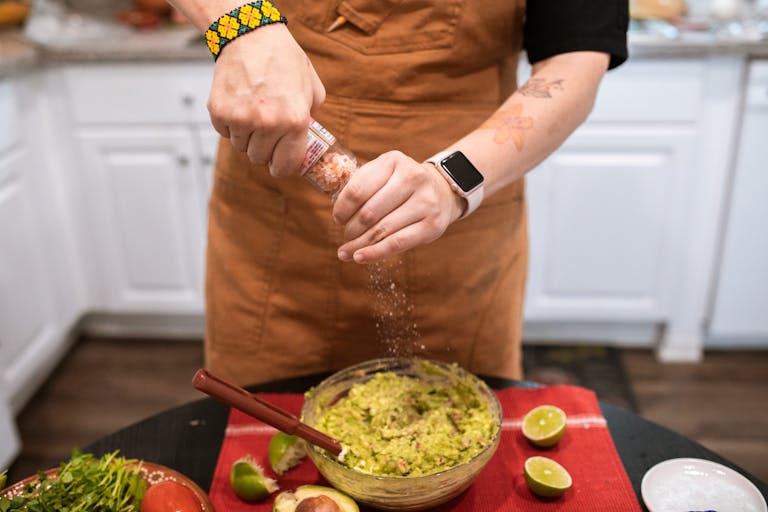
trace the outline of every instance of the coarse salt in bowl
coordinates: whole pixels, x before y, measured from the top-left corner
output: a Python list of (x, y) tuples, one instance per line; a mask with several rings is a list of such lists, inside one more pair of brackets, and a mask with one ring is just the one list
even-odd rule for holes
[[(301, 412), (303, 421), (313, 427), (318, 427), (319, 416), (325, 409), (347, 396), (351, 387), (356, 384), (368, 382), (378, 373), (389, 372), (423, 381), (447, 384), (458, 382), (471, 386), (486, 404), (492, 421), (487, 444), (467, 461), (435, 472), (416, 476), (397, 476), (374, 474), (351, 468), (341, 462), (333, 455), (314, 445), (307, 445), (308, 455), (321, 473), (331, 485), (360, 502), (382, 510), (416, 511), (428, 509), (449, 501), (465, 491), (472, 483), (494, 454), (500, 441), (502, 416), (501, 406), (494, 392), (480, 379), (457, 366), (437, 361), (407, 358), (385, 358), (367, 361), (342, 370), (332, 375), (308, 392)], [(345, 439), (339, 439), (343, 447)]]

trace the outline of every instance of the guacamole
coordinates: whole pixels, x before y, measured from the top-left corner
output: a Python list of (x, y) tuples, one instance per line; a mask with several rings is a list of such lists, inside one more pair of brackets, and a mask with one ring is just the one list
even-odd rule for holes
[(370, 474), (392, 476), (417, 476), (438, 472), (468, 461), (492, 443), (499, 426), (486, 398), (482, 396), (476, 384), (464, 378), (422, 380), (389, 372), (374, 374), (370, 380), (353, 385), (346, 396), (324, 410), (318, 412), (315, 427), (338, 439), (346, 449), (342, 463), (356, 470)]

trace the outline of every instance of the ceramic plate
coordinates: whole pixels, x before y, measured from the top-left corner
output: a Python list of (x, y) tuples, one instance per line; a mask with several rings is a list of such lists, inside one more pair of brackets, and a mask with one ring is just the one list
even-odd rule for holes
[[(214, 512), (214, 508), (210, 502), (207, 495), (200, 487), (187, 477), (176, 471), (167, 467), (158, 464), (147, 462), (141, 462), (141, 472), (145, 481), (150, 485), (168, 480), (172, 480), (184, 485), (190, 489), (196, 497), (200, 504), (200, 512)], [(23, 489), (26, 484), (38, 478), (36, 474), (8, 487), (0, 492), (0, 496), (12, 497), (23, 492)], [(51, 477), (55, 478), (58, 472), (58, 467), (44, 472)]]
[(641, 485), (641, 495), (650, 512), (686, 512), (690, 511), (703, 512), (768, 512), (765, 500), (754, 484), (737, 472), (723, 465), (707, 460), (692, 458), (678, 458), (662, 462), (649, 469), (644, 476)]

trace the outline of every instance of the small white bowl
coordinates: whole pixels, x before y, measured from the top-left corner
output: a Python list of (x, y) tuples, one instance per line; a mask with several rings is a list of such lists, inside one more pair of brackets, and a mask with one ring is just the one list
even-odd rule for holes
[(644, 502), (650, 512), (708, 511), (726, 512), (768, 512), (765, 499), (755, 485), (739, 473), (730, 468), (711, 461), (694, 458), (677, 458), (658, 463), (646, 472), (641, 483), (641, 494)]

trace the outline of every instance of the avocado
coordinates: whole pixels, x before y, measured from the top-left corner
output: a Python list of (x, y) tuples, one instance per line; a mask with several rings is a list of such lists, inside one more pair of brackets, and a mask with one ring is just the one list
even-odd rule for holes
[[(275, 499), (273, 507), (273, 512), (337, 512), (359, 512), (359, 508), (355, 501), (346, 495), (332, 488), (323, 486), (313, 485), (303, 485), (292, 491), (285, 491), (279, 494)], [(336, 505), (338, 509), (334, 509), (332, 504), (327, 501), (329, 497)]]

